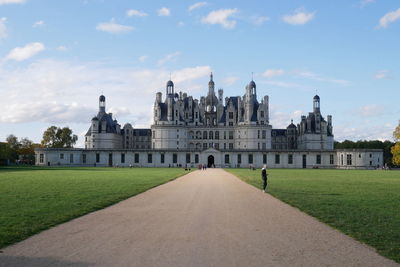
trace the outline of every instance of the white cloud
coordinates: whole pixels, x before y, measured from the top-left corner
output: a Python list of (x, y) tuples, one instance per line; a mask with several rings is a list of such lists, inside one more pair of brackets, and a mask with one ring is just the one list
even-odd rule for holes
[(62, 46), (59, 46), (55, 49), (59, 51), (64, 51), (68, 50), (67, 47), (60, 45)]
[(334, 126), (333, 132), (334, 130), (334, 137), (336, 141), (352, 140), (354, 141), (361, 140), (379, 140), (383, 141), (388, 140), (393, 140), (392, 132), (396, 125), (387, 124), (383, 124), (385, 125), (367, 123), (363, 125), (358, 125), (355, 127), (353, 123), (348, 125), (344, 124)]
[(383, 115), (385, 112), (385, 106), (381, 105), (373, 104), (369, 105), (366, 105), (359, 108), (357, 113), (364, 117), (371, 117)]
[(96, 30), (101, 31), (102, 31), (114, 34), (126, 33), (131, 31), (134, 30), (134, 27), (120, 24), (116, 23), (113, 18), (110, 22), (106, 22), (100, 23), (96, 26)]
[(142, 56), (141, 56), (137, 59), (141, 62), (145, 62), (147, 60), (148, 56), (144, 55)]
[(182, 53), (178, 51), (176, 52), (175, 52), (171, 54), (169, 54), (164, 57), (158, 61), (158, 65), (164, 65), (165, 63), (173, 61), (177, 59), (177, 57)]
[(301, 85), (296, 83), (281, 81), (264, 81), (260, 83), (263, 83), (274, 86), (285, 88), (302, 88), (305, 87)]
[(230, 17), (235, 15), (239, 10), (235, 8), (233, 9), (221, 9), (213, 11), (210, 12), (207, 16), (202, 18), (201, 21), (204, 24), (220, 24), (223, 28), (227, 29), (231, 29), (235, 28), (236, 24), (236, 21), (231, 19), (230, 21), (229, 19)]
[(390, 78), (389, 73), (390, 72), (386, 70), (382, 70), (380, 71), (379, 71), (374, 75), (375, 79), (386, 79)]
[(139, 17), (143, 17), (148, 16), (148, 14), (144, 12), (137, 10), (133, 9), (129, 9), (128, 11), (127, 9), (127, 16), (132, 17), (134, 16)]
[(26, 0), (0, 0), (0, 5), (11, 4), (21, 4), (26, 2)]
[(394, 11), (390, 12), (389, 12), (382, 17), (379, 21), (379, 27), (381, 28), (385, 28), (390, 24), (400, 19), (400, 8)]
[(304, 78), (322, 82), (327, 82), (337, 84), (343, 86), (347, 86), (351, 83), (350, 82), (346, 80), (338, 79), (327, 77), (324, 76), (313, 72), (307, 71), (295, 71), (294, 74)]
[(235, 76), (227, 76), (229, 77), (225, 77), (222, 82), (225, 86), (230, 86), (234, 84), (238, 79), (239, 81), (239, 77)]
[(194, 4), (190, 6), (189, 5), (188, 11), (192, 11), (192, 10), (200, 8), (208, 4), (207, 2), (198, 2)]
[(376, 2), (376, 0), (361, 0), (360, 2), (360, 6), (363, 7), (365, 6)]
[(157, 10), (158, 16), (170, 16), (171, 13), (169, 8), (163, 7)]
[(186, 24), (182, 21), (179, 21), (177, 24), (178, 27), (182, 27)]
[(7, 36), (7, 28), (6, 24), (7, 18), (3, 17), (1, 18), (0, 19), (0, 40), (3, 39), (5, 39)]
[(37, 21), (31, 26), (35, 28), (38, 27), (44, 26), (45, 24), (43, 20), (39, 20), (41, 21)]
[(268, 69), (261, 75), (267, 78), (271, 78), (276, 76), (280, 76), (286, 73), (285, 72), (283, 69)]
[(301, 117), (304, 113), (304, 112), (300, 110), (296, 110), (292, 112), (282, 112), (280, 106), (272, 104), (270, 104), (270, 122), (274, 129), (284, 129), (290, 124), (292, 119), (293, 119), (293, 123), (296, 124), (300, 121)]
[[(144, 69), (107, 67), (104, 62), (80, 64), (53, 60), (38, 60), (26, 66), (4, 66), (0, 70), (0, 93), (3, 103), (0, 115), (0, 123), (9, 124), (13, 123), (26, 124), (30, 129), (38, 125), (75, 125), (74, 133), (83, 133), (90, 125), (90, 120), (98, 111), (98, 96), (104, 91), (107, 101), (107, 108), (118, 120), (120, 124), (131, 123), (137, 127), (149, 127), (152, 119), (152, 114), (149, 110), (154, 102), (156, 92), (165, 93), (165, 85), (170, 76), (168, 71), (160, 69)], [(208, 66), (195, 66), (172, 70), (172, 77), (175, 84), (175, 89), (185, 91), (190, 95), (200, 89), (204, 90), (204, 86), (199, 85), (197, 80), (207, 77), (212, 69)], [(7, 134), (1, 126), (0, 135)], [(27, 135), (33, 136), (35, 132), (30, 131)], [(81, 141), (84, 136), (79, 136)]]
[(258, 26), (264, 24), (264, 22), (269, 21), (270, 19), (269, 17), (263, 16), (256, 16), (252, 17), (252, 20), (253, 24), (258, 25)]
[(36, 43), (30, 43), (26, 45), (23, 47), (17, 47), (11, 50), (6, 57), (7, 60), (10, 60), (23, 61), (32, 57), (45, 49), (45, 47), (42, 43), (38, 42), (34, 42)]
[(303, 9), (298, 9), (292, 14), (288, 15), (284, 15), (282, 18), (283, 21), (289, 24), (294, 25), (303, 25), (310, 21), (314, 18), (315, 12), (308, 12)]

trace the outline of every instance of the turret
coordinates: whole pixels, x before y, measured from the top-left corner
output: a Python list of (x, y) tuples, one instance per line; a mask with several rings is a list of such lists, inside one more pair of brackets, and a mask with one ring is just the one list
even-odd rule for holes
[(101, 95), (99, 98), (99, 113), (105, 113), (105, 102), (106, 100), (104, 95)]
[(167, 96), (172, 96), (173, 98), (174, 94), (174, 83), (170, 80), (169, 80), (166, 85), (166, 92)]
[(320, 97), (317, 95), (315, 95), (313, 99), (313, 112), (316, 113), (320, 113)]
[(212, 71), (210, 75), (210, 80), (208, 84), (208, 95), (215, 95), (214, 89), (215, 85), (213, 80), (213, 76)]
[(156, 102), (157, 104), (161, 103), (162, 99), (162, 93), (161, 92), (157, 92), (156, 95)]
[(220, 105), (223, 105), (223, 89), (222, 88), (218, 90), (218, 100)]

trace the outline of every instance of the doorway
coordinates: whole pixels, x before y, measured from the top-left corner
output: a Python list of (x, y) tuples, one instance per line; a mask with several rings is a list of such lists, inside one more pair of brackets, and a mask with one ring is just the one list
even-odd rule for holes
[(113, 165), (113, 161), (112, 152), (111, 154), (110, 152), (109, 157), (108, 163), (109, 167), (112, 167)]
[(214, 156), (210, 155), (209, 157), (208, 155), (208, 164), (207, 165), (209, 168), (214, 166)]
[(306, 155), (303, 155), (302, 158), (302, 164), (303, 168), (306, 168)]

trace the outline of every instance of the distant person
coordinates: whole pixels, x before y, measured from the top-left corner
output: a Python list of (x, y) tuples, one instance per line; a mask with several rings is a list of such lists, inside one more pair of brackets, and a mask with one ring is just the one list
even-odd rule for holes
[(267, 176), (268, 176), (267, 172), (266, 165), (264, 165), (261, 172), (261, 176), (263, 181), (263, 192), (265, 192), (267, 185)]

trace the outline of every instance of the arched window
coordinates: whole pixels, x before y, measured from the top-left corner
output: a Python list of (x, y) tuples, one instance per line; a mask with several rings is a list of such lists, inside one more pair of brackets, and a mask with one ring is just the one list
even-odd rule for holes
[(210, 131), (209, 134), (209, 139), (213, 139), (213, 131)]
[(203, 139), (207, 139), (207, 131), (204, 131), (203, 134)]
[(215, 134), (215, 139), (217, 139), (218, 141), (219, 137), (219, 131), (216, 131)]

